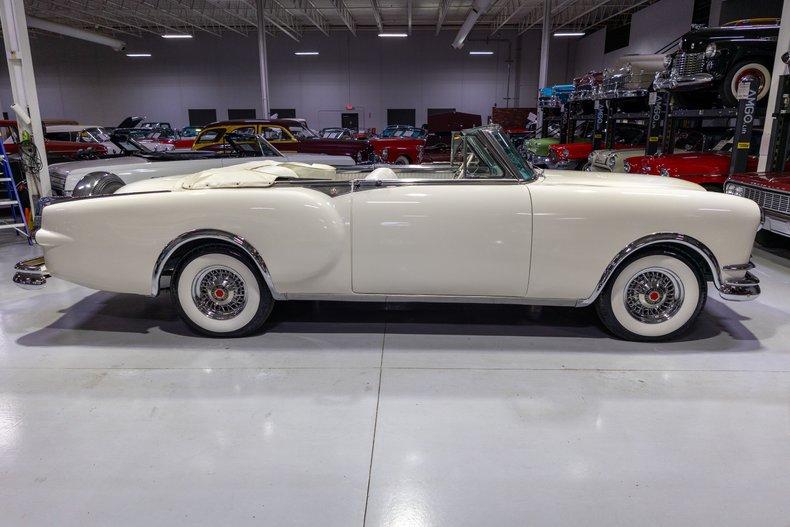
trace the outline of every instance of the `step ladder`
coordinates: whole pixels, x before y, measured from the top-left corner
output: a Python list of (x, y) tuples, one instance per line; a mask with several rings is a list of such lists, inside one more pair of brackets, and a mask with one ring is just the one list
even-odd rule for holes
[(13, 229), (19, 234), (24, 235), (30, 244), (32, 240), (29, 229), (8, 158), (3, 142), (0, 137), (0, 156), (2, 156), (0, 179), (0, 230)]

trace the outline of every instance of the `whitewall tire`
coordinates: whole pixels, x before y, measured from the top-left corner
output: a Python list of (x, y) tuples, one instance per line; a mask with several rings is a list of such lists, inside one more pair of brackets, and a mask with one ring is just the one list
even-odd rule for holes
[(724, 94), (725, 101), (731, 106), (737, 106), (738, 102), (737, 97), (738, 88), (739, 84), (743, 78), (750, 75), (758, 79), (759, 85), (756, 100), (760, 101), (768, 95), (771, 83), (771, 74), (768, 68), (764, 65), (757, 62), (744, 61), (736, 65), (729, 71), (724, 80), (723, 89), (726, 90)]
[(259, 329), (267, 319), (273, 307), (273, 298), (259, 272), (242, 252), (225, 246), (213, 246), (198, 249), (186, 255), (176, 268), (170, 288), (172, 298), (182, 319), (194, 330), (205, 335), (220, 337), (234, 337), (247, 335)]
[(401, 165), (407, 165), (411, 164), (407, 156), (402, 155), (398, 157), (397, 157), (394, 163), (394, 164)]
[(682, 254), (669, 251), (652, 251), (638, 256), (622, 264), (612, 276), (596, 302), (596, 308), (603, 323), (612, 333), (627, 340), (648, 341), (670, 340), (683, 334), (690, 329), (704, 306), (707, 296), (707, 284), (696, 264)]

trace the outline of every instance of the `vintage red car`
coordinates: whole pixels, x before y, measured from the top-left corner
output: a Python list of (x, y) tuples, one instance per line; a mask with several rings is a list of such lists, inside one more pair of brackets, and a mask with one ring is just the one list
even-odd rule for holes
[(343, 155), (351, 157), (358, 163), (367, 163), (375, 161), (373, 148), (369, 141), (350, 139), (336, 139), (320, 138), (317, 133), (310, 129), (304, 119), (271, 119), (267, 120), (250, 119), (246, 120), (231, 120), (212, 123), (206, 126), (195, 139), (193, 150), (222, 150), (228, 148), (224, 135), (229, 133), (261, 135), (278, 149), (284, 152), (311, 153), (321, 153), (331, 155)]
[[(550, 145), (549, 150), (547, 167), (551, 169), (566, 169), (579, 170), (587, 163), (589, 157), (593, 150), (593, 146), (590, 137), (578, 138), (572, 143)], [(622, 124), (616, 129), (613, 148), (616, 150), (629, 149), (644, 145), (645, 139), (645, 130), (643, 126)]]
[[(108, 151), (106, 147), (99, 143), (89, 143), (73, 141), (51, 140), (45, 138), (44, 142), (46, 151), (47, 159), (51, 163), (99, 157), (107, 155)], [(19, 134), (17, 124), (15, 120), (0, 120), (0, 130), (6, 153), (10, 155), (19, 153)]]
[(781, 172), (779, 173), (748, 173), (736, 174), (727, 179), (724, 188), (725, 193), (743, 197), (753, 200), (760, 206), (764, 219), (762, 229), (788, 237), (790, 237), (790, 172)]
[(160, 129), (153, 129), (145, 138), (138, 140), (144, 144), (147, 142), (155, 142), (161, 144), (165, 144), (172, 145), (174, 150), (191, 150), (195, 142), (196, 136), (186, 137), (181, 135), (180, 131), (167, 128)]
[(423, 152), (426, 142), (426, 130), (410, 126), (391, 126), (382, 131), (381, 136), (370, 140), (375, 153), (382, 162), (397, 164), (418, 164), (422, 162)]

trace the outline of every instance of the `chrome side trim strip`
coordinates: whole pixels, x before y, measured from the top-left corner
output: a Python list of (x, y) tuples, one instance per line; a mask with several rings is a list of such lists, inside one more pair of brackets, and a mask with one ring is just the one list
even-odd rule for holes
[(668, 243), (680, 245), (693, 249), (704, 259), (712, 274), (714, 285), (723, 297), (728, 300), (750, 300), (756, 297), (760, 292), (758, 279), (747, 273), (748, 279), (736, 282), (724, 282), (721, 275), (722, 269), (712, 251), (699, 241), (692, 237), (677, 233), (655, 233), (639, 239), (631, 243), (618, 253), (606, 268), (601, 278), (590, 296), (577, 302), (575, 306), (580, 307), (591, 305), (599, 295), (614, 272), (624, 260), (636, 251), (645, 247), (662, 243)]
[(160, 289), (160, 279), (166, 263), (178, 248), (189, 242), (200, 239), (215, 239), (229, 242), (236, 245), (249, 255), (256, 264), (262, 275), (274, 298), (281, 301), (286, 298), (275, 289), (271, 276), (265, 263), (259, 252), (248, 242), (243, 238), (228, 232), (212, 229), (201, 229), (184, 233), (173, 240), (162, 250), (155, 264), (152, 275), (151, 296), (157, 296)]
[(724, 271), (737, 271), (750, 270), (756, 267), (751, 261), (750, 262), (743, 264), (725, 265), (723, 268)]
[(576, 306), (577, 300), (555, 299), (541, 299), (521, 297), (500, 297), (433, 295), (402, 295), (380, 294), (329, 294), (289, 293), (286, 300), (336, 301), (353, 302), (407, 302), (462, 303), (473, 303), (552, 306), (571, 307)]

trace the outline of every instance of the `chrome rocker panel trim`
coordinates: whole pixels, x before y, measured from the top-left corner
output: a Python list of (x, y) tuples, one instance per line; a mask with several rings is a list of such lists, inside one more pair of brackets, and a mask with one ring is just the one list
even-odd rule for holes
[(587, 298), (576, 302), (577, 307), (587, 306), (593, 303), (600, 294), (617, 268), (634, 252), (645, 247), (662, 243), (678, 244), (692, 249), (702, 257), (710, 268), (714, 284), (723, 299), (733, 301), (746, 301), (754, 299), (760, 294), (759, 279), (747, 272), (743, 279), (735, 281), (724, 281), (721, 274), (722, 270), (729, 271), (735, 271), (754, 268), (752, 263), (729, 265), (720, 267), (715, 255), (703, 244), (694, 238), (676, 233), (656, 233), (636, 240), (624, 248), (608, 265), (592, 294)]
[(38, 289), (43, 288), (46, 284), (47, 279), (51, 276), (46, 268), (45, 261), (43, 256), (33, 258), (18, 262), (14, 267), (16, 272), (13, 276), (12, 281), (18, 286), (24, 289)]
[(212, 229), (201, 229), (184, 233), (173, 240), (163, 249), (156, 261), (152, 275), (151, 296), (157, 296), (160, 290), (160, 279), (166, 263), (178, 248), (189, 242), (202, 239), (209, 240), (214, 239), (232, 243), (244, 251), (256, 264), (274, 299), (279, 300), (284, 300), (285, 296), (279, 293), (275, 288), (266, 264), (258, 251), (248, 242), (243, 238), (228, 232)]

